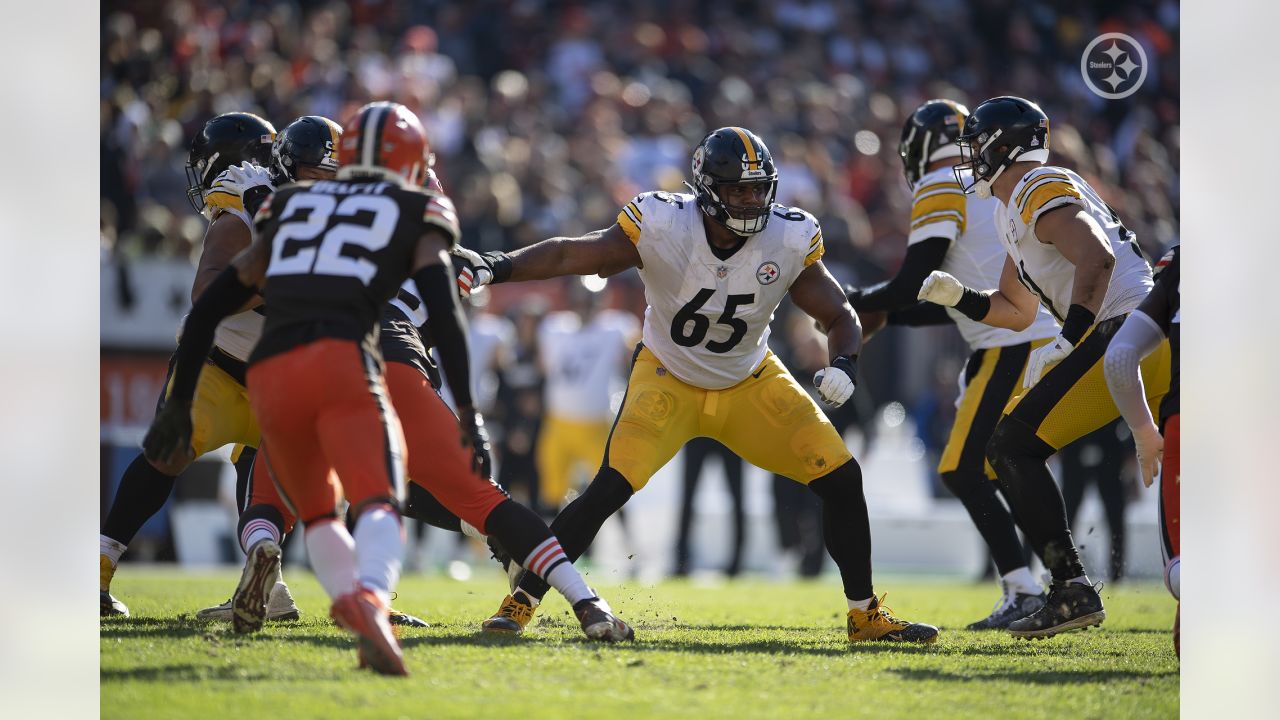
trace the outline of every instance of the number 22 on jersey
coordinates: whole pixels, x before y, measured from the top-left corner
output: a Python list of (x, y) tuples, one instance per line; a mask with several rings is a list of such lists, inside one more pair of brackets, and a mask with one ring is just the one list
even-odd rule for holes
[(273, 241), (272, 255), (267, 271), (268, 276), (311, 274), (355, 278), (367, 286), (377, 273), (377, 265), (368, 258), (353, 254), (361, 250), (370, 253), (383, 249), (390, 243), (399, 217), (399, 208), (392, 198), (375, 195), (354, 195), (339, 201), (328, 195), (312, 193), (298, 193), (289, 198)]

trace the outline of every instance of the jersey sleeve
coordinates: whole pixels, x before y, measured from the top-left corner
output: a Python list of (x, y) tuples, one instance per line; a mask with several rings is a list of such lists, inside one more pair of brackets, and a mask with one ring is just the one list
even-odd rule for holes
[(1057, 169), (1052, 167), (1033, 170), (1014, 197), (1015, 206), (1024, 225), (1032, 229), (1038, 218), (1048, 211), (1070, 204), (1085, 206), (1085, 201), (1080, 190), (1069, 176)]
[(460, 226), (454, 205), (448, 196), (442, 193), (429, 191), (425, 193), (426, 199), (423, 215), (423, 222), (429, 226), (439, 229), (450, 239), (450, 249), (458, 243), (460, 236)]
[(803, 263), (803, 267), (808, 267), (822, 258), (824, 254), (823, 236), (819, 222), (813, 218), (812, 234), (808, 242), (806, 254)]
[(1151, 318), (1164, 334), (1168, 335), (1175, 316), (1180, 308), (1180, 275), (1179, 250), (1176, 246), (1157, 263), (1158, 274), (1153, 288), (1136, 310)]
[(623, 207), (618, 214), (616, 222), (635, 246), (639, 244), (643, 219), (643, 213), (640, 207), (646, 195), (642, 194), (637, 196)]
[(945, 180), (925, 184), (914, 192), (911, 214), (911, 223), (908, 238), (908, 246), (933, 237), (941, 237), (953, 242), (964, 232), (966, 225), (966, 198), (960, 185), (955, 180)]

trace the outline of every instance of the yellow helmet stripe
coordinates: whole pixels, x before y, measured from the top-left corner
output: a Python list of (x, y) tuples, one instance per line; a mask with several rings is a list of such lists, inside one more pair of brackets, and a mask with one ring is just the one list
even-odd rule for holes
[(747, 154), (747, 161), (750, 166), (759, 162), (754, 146), (745, 130), (737, 127), (730, 128), (737, 134), (745, 145)]

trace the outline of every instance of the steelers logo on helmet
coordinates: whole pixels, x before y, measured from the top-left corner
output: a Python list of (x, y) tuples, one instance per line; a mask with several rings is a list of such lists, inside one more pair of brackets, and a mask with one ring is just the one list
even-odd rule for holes
[(777, 170), (769, 151), (760, 138), (750, 131), (739, 127), (725, 127), (708, 134), (695, 150), (691, 166), (693, 173), (693, 188), (700, 209), (715, 222), (741, 236), (749, 236), (761, 232), (767, 225), (777, 189)]

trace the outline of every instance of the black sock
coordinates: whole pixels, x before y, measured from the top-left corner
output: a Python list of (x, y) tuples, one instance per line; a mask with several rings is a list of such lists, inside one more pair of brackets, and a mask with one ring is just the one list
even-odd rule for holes
[(493, 509), (486, 520), (484, 532), (498, 541), (503, 549), (518, 563), (524, 563), (538, 546), (553, 535), (544, 521), (530, 509), (512, 500), (508, 499)]
[(1019, 522), (1057, 583), (1085, 574), (1070, 533), (1063, 497), (1045, 463), (1055, 449), (1036, 436), (1033, 430), (1024, 423), (1011, 417), (1005, 417), (1000, 421), (987, 446), (987, 457), (995, 469), (1006, 494), (1012, 500)]
[[(550, 528), (552, 534), (556, 536), (570, 561), (576, 561), (591, 543), (604, 522), (624, 505), (634, 492), (631, 486), (621, 474), (609, 467), (602, 467), (584, 492), (565, 507), (554, 520)], [(519, 589), (534, 598), (541, 599), (549, 589), (549, 585), (532, 573), (524, 572), (519, 583)]]
[(823, 535), (828, 552), (839, 568), (847, 599), (862, 600), (873, 596), (871, 557), (871, 538), (867, 507), (863, 491), (862, 472), (856, 460), (852, 459), (829, 474), (809, 483), (809, 488), (823, 500)]
[(163, 507), (173, 489), (176, 478), (165, 474), (154, 468), (140, 453), (124, 472), (111, 507), (103, 524), (101, 534), (128, 546), (144, 523)]
[(1025, 565), (1021, 544), (1018, 538), (1013, 518), (997, 495), (996, 484), (988, 479), (983, 472), (953, 471), (941, 474), (943, 483), (963, 504), (976, 527), (988, 545), (999, 573), (1003, 575)]
[(419, 520), (435, 527), (455, 532), (461, 532), (461, 522), (459, 518), (445, 507), (427, 490), (416, 482), (409, 482), (407, 497), (403, 510), (404, 517)]

